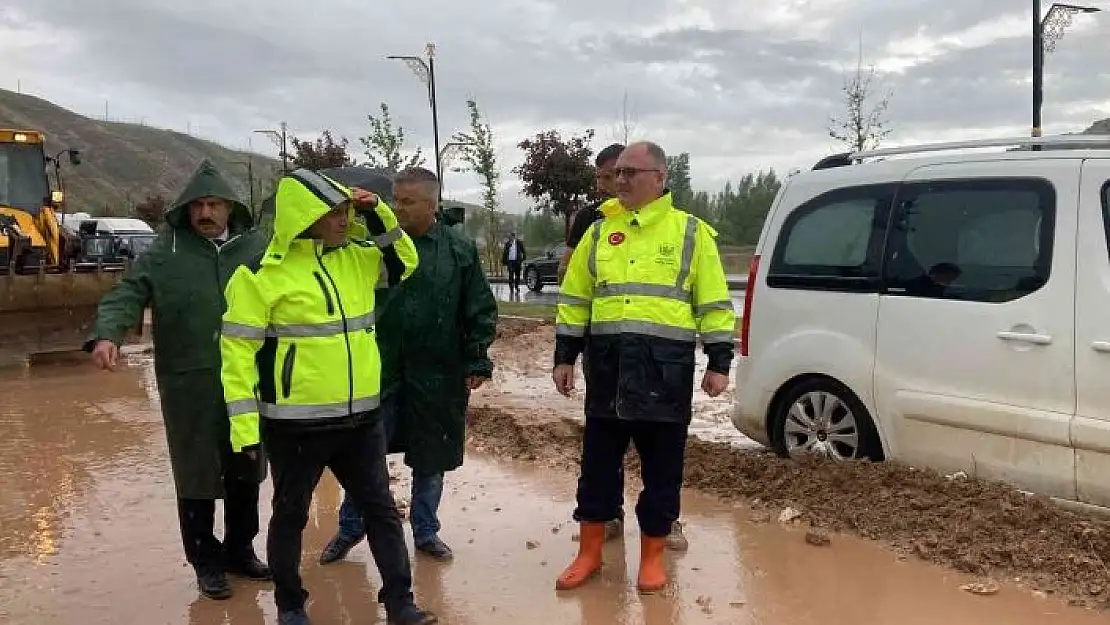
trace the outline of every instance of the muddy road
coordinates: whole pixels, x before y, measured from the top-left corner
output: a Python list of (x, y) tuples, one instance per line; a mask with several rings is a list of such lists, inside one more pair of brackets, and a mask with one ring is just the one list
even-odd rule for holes
[[(661, 596), (642, 598), (634, 591), (638, 547), (635, 523), (627, 524), (625, 540), (607, 545), (607, 564), (600, 579), (577, 593), (554, 592), (554, 578), (573, 555), (575, 526), (570, 522), (575, 474), (560, 469), (573, 461), (576, 430), (574, 402), (545, 404), (538, 376), (517, 371), (533, 366), (524, 347), (540, 352), (547, 328), (507, 331), (497, 346), (506, 362), (493, 384), (476, 395), (471, 451), (464, 469), (449, 475), (442, 513), (444, 539), (456, 550), (451, 565), (413, 558), (417, 597), (449, 624), (495, 625), (528, 622), (593, 625), (734, 623), (739, 624), (991, 624), (1037, 625), (1110, 623), (1110, 614), (1066, 605), (1064, 599), (1027, 589), (996, 573), (997, 593), (982, 597), (960, 588), (998, 570), (969, 573), (932, 564), (849, 534), (866, 532), (859, 527), (823, 540), (806, 539), (811, 521), (835, 529), (833, 509), (813, 505), (829, 482), (807, 467), (789, 469), (742, 444), (696, 443), (683, 513), (691, 550), (671, 557), (672, 587)], [(181, 551), (173, 489), (148, 355), (133, 355), (124, 369), (113, 374), (94, 371), (87, 364), (56, 364), (0, 374), (0, 389), (6, 398), (0, 416), (0, 623), (17, 625), (186, 624), (271, 624), (275, 618), (271, 585), (233, 580), (236, 596), (222, 603), (200, 598)], [(373, 599), (380, 582), (364, 543), (344, 562), (322, 567), (315, 560), (334, 530), (341, 490), (327, 473), (316, 494), (305, 533), (303, 571), (315, 624), (380, 624), (385, 617)], [(714, 463), (728, 460), (726, 453), (770, 466), (758, 479), (780, 479), (804, 515), (788, 525), (763, 516), (765, 508), (742, 494), (714, 490)], [(714, 437), (717, 406), (699, 405), (699, 428), (712, 440), (736, 438), (724, 430)], [(783, 477), (810, 471), (813, 493)], [(404, 467), (394, 462), (400, 499), (409, 492)], [(269, 481), (263, 487), (262, 518), (269, 519)], [(721, 471), (755, 471), (730, 459)], [(778, 510), (779, 500), (766, 497), (767, 511)]]

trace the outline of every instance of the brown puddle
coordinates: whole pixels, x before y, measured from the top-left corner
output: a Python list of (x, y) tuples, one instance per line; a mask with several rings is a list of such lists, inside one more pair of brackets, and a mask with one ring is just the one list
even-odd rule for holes
[[(456, 562), (445, 565), (414, 557), (417, 596), (447, 624), (493, 625), (529, 622), (560, 624), (852, 624), (1040, 625), (1110, 623), (1110, 616), (1086, 611), (1006, 585), (994, 596), (975, 596), (959, 589), (973, 578), (914, 561), (901, 561), (889, 551), (857, 539), (833, 535), (830, 547), (809, 546), (802, 531), (750, 523), (747, 511), (698, 494), (685, 495), (683, 515), (691, 545), (687, 554), (672, 556), (673, 588), (661, 596), (641, 598), (634, 589), (638, 551), (635, 522), (628, 523), (625, 541), (607, 546), (607, 565), (600, 578), (576, 593), (557, 594), (553, 579), (574, 554), (573, 475), (471, 454), (465, 468), (450, 475), (442, 513), (443, 537), (456, 550)], [(192, 573), (183, 560), (160, 418), (150, 400), (150, 375), (144, 366), (105, 375), (86, 366), (52, 366), (0, 378), (0, 389), (6, 400), (0, 416), (0, 623), (31, 625), (153, 623), (201, 625), (274, 623), (275, 613), (270, 585), (235, 581), (236, 596), (223, 603), (198, 598)], [(304, 578), (311, 595), (309, 611), (316, 625), (380, 623), (385, 619), (374, 599), (379, 579), (364, 543), (345, 562), (322, 567), (315, 560), (334, 530), (341, 491), (328, 475), (317, 492), (305, 535)], [(263, 490), (262, 520), (269, 518), (269, 482)], [(398, 494), (407, 500), (407, 483), (401, 481)], [(630, 494), (626, 504), (630, 514), (636, 498)], [(265, 536), (255, 540), (261, 553)]]

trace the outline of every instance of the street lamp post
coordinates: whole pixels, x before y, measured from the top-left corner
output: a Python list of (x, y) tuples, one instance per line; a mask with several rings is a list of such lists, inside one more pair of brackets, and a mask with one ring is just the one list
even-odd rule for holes
[[(1031, 136), (1036, 137), (1042, 136), (1042, 115), (1044, 68), (1044, 57), (1046, 52), (1052, 52), (1077, 13), (1096, 13), (1102, 9), (1096, 7), (1057, 3), (1053, 4), (1041, 19), (1041, 0), (1033, 0), (1033, 103)], [(1033, 146), (1035, 150), (1041, 146)]]
[(283, 121), (280, 125), (280, 131), (270, 130), (254, 130), (253, 132), (265, 135), (269, 137), (277, 144), (281, 151), (282, 169), (283, 175), (288, 174), (289, 170), (288, 165), (287, 134), (287, 123)]
[(440, 182), (439, 186), (440, 190), (438, 201), (442, 205), (443, 172), (441, 152), (439, 142), (438, 119), (438, 113), (436, 97), (435, 70), (435, 43), (427, 43), (425, 49), (426, 60), (417, 56), (391, 55), (386, 57), (387, 59), (404, 61), (418, 78), (427, 86), (432, 117), (437, 176)]

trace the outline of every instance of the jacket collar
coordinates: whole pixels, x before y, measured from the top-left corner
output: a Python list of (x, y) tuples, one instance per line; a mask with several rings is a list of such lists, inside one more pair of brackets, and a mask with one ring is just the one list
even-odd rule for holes
[[(643, 228), (649, 227), (657, 222), (674, 209), (672, 201), (672, 195), (669, 190), (665, 190), (663, 194), (659, 198), (636, 210), (628, 210), (622, 206), (619, 212), (626, 221), (631, 225), (637, 225)], [(619, 206), (619, 200), (617, 202)]]

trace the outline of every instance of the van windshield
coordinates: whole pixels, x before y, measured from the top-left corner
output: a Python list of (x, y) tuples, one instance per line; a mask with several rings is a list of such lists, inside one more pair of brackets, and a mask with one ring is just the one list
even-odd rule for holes
[(42, 144), (10, 143), (0, 143), (0, 205), (23, 210), (33, 215), (37, 215), (40, 209), (50, 196), (50, 190), (46, 172), (46, 166)]

